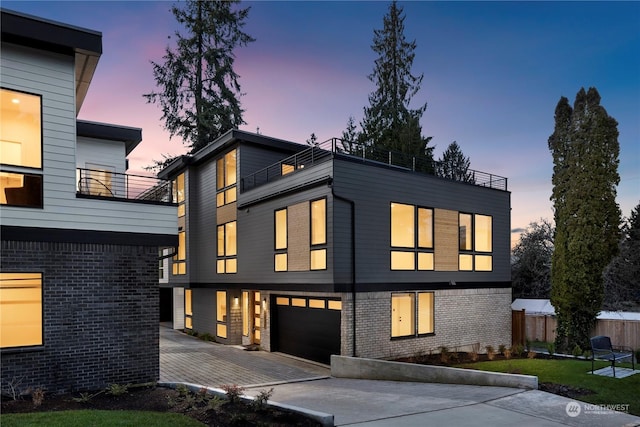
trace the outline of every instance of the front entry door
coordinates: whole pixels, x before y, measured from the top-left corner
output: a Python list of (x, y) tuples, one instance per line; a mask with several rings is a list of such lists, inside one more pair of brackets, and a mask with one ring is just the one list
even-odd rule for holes
[(261, 330), (261, 307), (260, 292), (254, 292), (253, 307), (252, 311), (253, 313), (253, 337), (252, 342), (255, 344), (260, 344)]

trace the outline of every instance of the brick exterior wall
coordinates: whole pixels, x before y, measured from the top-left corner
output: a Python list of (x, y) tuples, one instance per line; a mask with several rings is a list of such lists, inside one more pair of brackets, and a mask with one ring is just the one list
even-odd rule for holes
[(2, 241), (0, 268), (3, 272), (42, 272), (43, 337), (45, 345), (36, 348), (8, 349), (1, 350), (1, 387), (5, 392), (10, 381), (21, 381), (21, 388), (40, 387), (50, 392), (76, 391), (101, 389), (110, 384), (140, 383), (157, 381), (159, 377), (159, 304), (157, 247), (116, 245)]
[[(445, 346), (452, 350), (466, 351), (471, 349), (472, 344), (479, 343), (483, 352), (486, 345), (491, 345), (497, 348), (499, 344), (511, 345), (511, 289), (464, 289), (438, 290), (434, 291), (435, 303), (435, 334), (429, 336), (391, 339), (391, 292), (358, 293), (356, 297), (356, 355), (360, 357), (388, 359), (438, 352), (439, 346)], [(350, 318), (342, 322), (342, 347), (346, 355), (351, 355), (351, 322)], [(343, 315), (351, 316), (351, 294), (348, 302), (343, 299)]]

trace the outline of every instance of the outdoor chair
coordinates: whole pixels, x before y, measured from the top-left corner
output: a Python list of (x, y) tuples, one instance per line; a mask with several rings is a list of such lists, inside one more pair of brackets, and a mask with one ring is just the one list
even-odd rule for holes
[(595, 360), (606, 360), (611, 362), (611, 366), (613, 370), (613, 376), (616, 377), (615, 370), (615, 362), (631, 359), (632, 369), (635, 370), (634, 355), (633, 350), (625, 347), (613, 347), (609, 336), (596, 336), (591, 338), (590, 339), (591, 349), (592, 375), (594, 371), (594, 364)]

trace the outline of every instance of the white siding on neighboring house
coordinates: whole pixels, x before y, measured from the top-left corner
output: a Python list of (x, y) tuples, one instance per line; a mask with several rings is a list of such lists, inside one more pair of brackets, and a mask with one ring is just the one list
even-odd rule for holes
[[(73, 57), (2, 43), (2, 52), (0, 74), (0, 87), (42, 95), (43, 151), (43, 209), (22, 208), (2, 206), (2, 224), (8, 226), (40, 227), (144, 233), (175, 234), (177, 227), (176, 207), (140, 204), (109, 200), (76, 199), (77, 177), (76, 173), (77, 157), (93, 156), (83, 148), (76, 154), (75, 78)], [(11, 166), (3, 166), (3, 170), (12, 171)], [(124, 151), (120, 162), (124, 162)], [(110, 154), (109, 161), (113, 160)]]

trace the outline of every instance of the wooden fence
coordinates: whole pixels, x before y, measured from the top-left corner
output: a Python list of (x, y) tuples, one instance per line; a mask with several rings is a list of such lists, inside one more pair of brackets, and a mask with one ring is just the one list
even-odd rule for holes
[[(516, 344), (516, 337), (520, 338), (522, 327), (516, 317), (524, 317), (525, 330), (524, 334), (528, 340), (532, 341), (555, 342), (556, 335), (555, 331), (557, 324), (556, 316), (546, 315), (523, 315), (524, 310), (521, 311), (512, 311), (512, 329), (513, 343)], [(592, 336), (599, 335), (610, 336), (613, 345), (629, 347), (633, 349), (640, 349), (640, 321), (634, 320), (620, 320), (598, 319), (595, 326)]]

